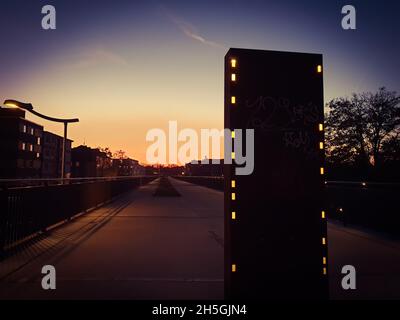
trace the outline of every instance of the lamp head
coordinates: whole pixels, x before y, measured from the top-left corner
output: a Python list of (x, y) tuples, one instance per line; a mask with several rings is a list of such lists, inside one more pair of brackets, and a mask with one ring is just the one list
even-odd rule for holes
[(21, 102), (16, 100), (8, 99), (4, 101), (4, 105), (15, 108), (21, 108), (29, 111), (33, 110), (33, 108), (32, 104), (28, 103)]

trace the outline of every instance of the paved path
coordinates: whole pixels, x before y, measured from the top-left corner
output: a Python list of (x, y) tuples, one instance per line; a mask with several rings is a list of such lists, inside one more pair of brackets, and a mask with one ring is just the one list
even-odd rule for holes
[[(6, 262), (0, 268), (0, 277), (9, 274), (5, 279), (0, 280), (0, 298), (63, 298), (79, 299), (84, 298), (103, 299), (223, 299), (223, 198), (220, 192), (173, 179), (173, 184), (182, 196), (178, 197), (152, 197), (157, 181), (125, 195), (111, 204), (96, 210), (54, 231), (50, 235)], [(57, 272), (57, 289), (52, 291), (41, 290), (41, 267), (47, 264), (54, 265)], [(8, 274), (19, 267), (18, 271)]]
[[(182, 197), (153, 197), (157, 181), (127, 194), (110, 204), (85, 215), (53, 231), (47, 236), (26, 248), (13, 257), (0, 264), (0, 298), (115, 299), (223, 299), (223, 193), (181, 181), (170, 179)], [(334, 223), (329, 223), (328, 228), (330, 280), (331, 299), (400, 298), (400, 244), (378, 235), (352, 228), (346, 228)], [(357, 291), (345, 291), (340, 287), (341, 267), (347, 264), (355, 265), (357, 272)], [(41, 267), (46, 264), (55, 265), (57, 272), (57, 288), (54, 292), (41, 290)]]
[[(329, 277), (330, 281), (330, 294), (332, 299), (400, 299), (400, 242), (388, 239), (386, 236), (357, 228), (347, 228), (335, 223), (328, 224), (328, 245), (330, 273)], [(344, 275), (341, 274), (341, 268), (345, 265), (353, 265), (356, 269), (356, 290), (343, 290), (341, 286), (341, 280)]]

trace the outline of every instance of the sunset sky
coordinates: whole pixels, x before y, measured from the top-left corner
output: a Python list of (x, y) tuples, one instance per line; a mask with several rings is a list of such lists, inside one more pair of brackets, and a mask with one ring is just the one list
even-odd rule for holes
[[(166, 128), (169, 120), (177, 120), (180, 128), (223, 128), (223, 58), (229, 47), (323, 53), (324, 60), (325, 101), (354, 92), (376, 90), (381, 86), (400, 92), (400, 40), (399, 1), (351, 1), (357, 11), (357, 31), (344, 31), (341, 27), (341, 7), (347, 3), (340, 1), (150, 1), (42, 1), (2, 0), (0, 4), (0, 100), (11, 98), (32, 103), (39, 112), (56, 117), (78, 117), (81, 123), (70, 125), (70, 138), (74, 140), (74, 147), (83, 143), (92, 147), (109, 147), (113, 150), (123, 149), (132, 157), (144, 163), (147, 144), (145, 137), (148, 130), (155, 127)], [(45, 31), (41, 29), (41, 7), (46, 4), (53, 4), (57, 11), (57, 30)], [(61, 134), (63, 127), (28, 115), (31, 120), (44, 125), (46, 130)]]

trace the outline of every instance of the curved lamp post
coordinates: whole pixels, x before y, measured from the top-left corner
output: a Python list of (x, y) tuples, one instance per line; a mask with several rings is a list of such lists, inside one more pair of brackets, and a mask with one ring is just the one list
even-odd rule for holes
[(61, 179), (64, 179), (65, 169), (65, 156), (67, 136), (67, 129), (68, 123), (72, 123), (79, 122), (79, 118), (65, 119), (61, 119), (47, 116), (42, 114), (38, 112), (33, 109), (33, 105), (30, 103), (24, 103), (16, 100), (8, 99), (4, 101), (4, 104), (11, 107), (17, 107), (26, 110), (35, 115), (46, 120), (56, 122), (63, 123), (64, 125), (64, 129), (63, 146), (62, 151), (61, 174)]

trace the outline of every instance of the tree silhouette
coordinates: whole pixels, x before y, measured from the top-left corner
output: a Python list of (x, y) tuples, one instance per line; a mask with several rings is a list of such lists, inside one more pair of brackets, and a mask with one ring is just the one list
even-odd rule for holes
[(354, 94), (349, 98), (337, 98), (328, 103), (328, 107), (329, 111), (326, 115), (326, 131), (325, 133), (327, 161), (331, 164), (338, 165), (355, 165), (361, 168), (375, 167), (376, 168), (382, 165), (384, 161), (393, 160), (400, 155), (400, 98), (395, 91), (387, 91), (383, 86), (375, 93), (370, 92), (358, 94)]
[(113, 157), (116, 159), (121, 159), (119, 160), (126, 159), (128, 158), (125, 151), (121, 150), (118, 150), (114, 152)]
[(397, 134), (393, 136), (389, 139), (384, 142), (382, 146), (382, 148), (383, 162), (388, 163), (396, 162), (400, 163), (400, 133), (397, 133)]
[(98, 151), (105, 153), (106, 156), (110, 158), (112, 158), (112, 153), (110, 149), (108, 148), (110, 147), (96, 147), (100, 150)]

